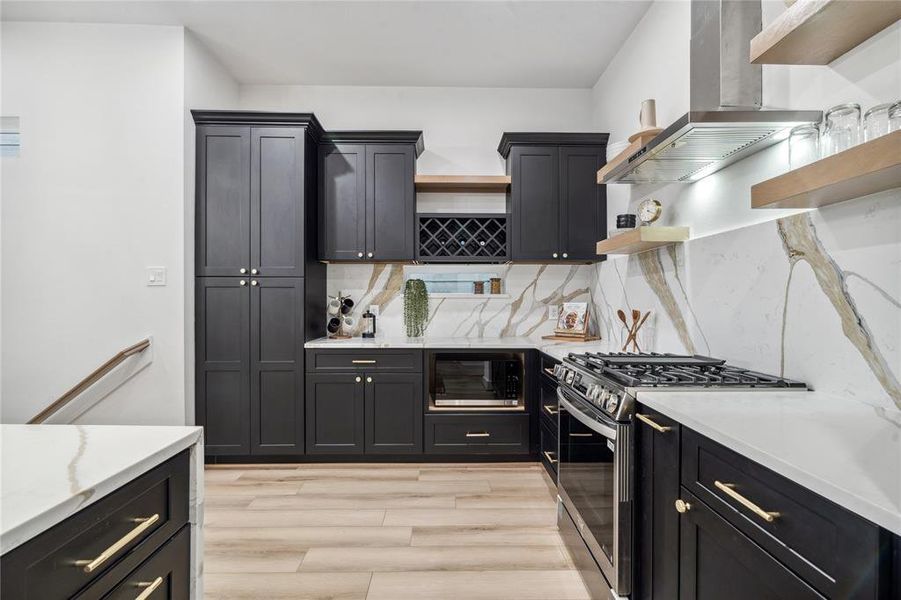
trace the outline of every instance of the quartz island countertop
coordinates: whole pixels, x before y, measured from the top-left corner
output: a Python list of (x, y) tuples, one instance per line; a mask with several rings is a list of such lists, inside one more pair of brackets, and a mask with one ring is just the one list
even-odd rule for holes
[(8, 552), (182, 451), (202, 442), (202, 428), (178, 426), (48, 425), (0, 425), (0, 525), (0, 555)]
[(744, 456), (759, 463), (843, 507), (896, 534), (901, 536), (901, 412), (868, 405), (855, 400), (818, 392), (782, 391), (718, 391), (686, 392), (639, 390), (638, 401)]
[(347, 339), (318, 338), (305, 343), (305, 348), (356, 348), (365, 349), (388, 348), (456, 349), (537, 349), (560, 360), (571, 352), (603, 352), (609, 350), (605, 341), (587, 342), (569, 342), (519, 336), (495, 337), (432, 337), (418, 338), (378, 336), (374, 338), (364, 338), (358, 337)]

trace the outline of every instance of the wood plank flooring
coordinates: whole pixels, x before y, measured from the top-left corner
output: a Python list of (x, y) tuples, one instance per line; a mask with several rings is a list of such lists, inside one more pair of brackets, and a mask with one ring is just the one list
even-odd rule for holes
[(216, 600), (586, 600), (590, 598), (569, 558), (556, 529), (555, 497), (542, 467), (533, 463), (493, 463), (489, 464), (325, 464), (207, 467), (205, 474), (205, 599)]

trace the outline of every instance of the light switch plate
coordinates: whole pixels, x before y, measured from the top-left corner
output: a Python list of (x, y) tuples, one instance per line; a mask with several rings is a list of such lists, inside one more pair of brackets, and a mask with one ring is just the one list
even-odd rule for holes
[(555, 304), (547, 305), (547, 317), (550, 319), (556, 319), (559, 314), (559, 306)]
[(165, 286), (167, 277), (166, 268), (164, 267), (147, 267), (146, 272), (146, 286)]

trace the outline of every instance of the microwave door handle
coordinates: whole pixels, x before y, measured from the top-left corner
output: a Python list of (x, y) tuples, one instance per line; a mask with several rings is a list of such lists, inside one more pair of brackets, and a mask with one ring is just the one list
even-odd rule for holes
[(565, 397), (560, 388), (557, 388), (557, 396), (560, 403), (566, 410), (569, 414), (591, 430), (611, 440), (615, 441), (617, 437), (617, 433), (615, 428), (595, 420), (586, 415), (569, 401)]

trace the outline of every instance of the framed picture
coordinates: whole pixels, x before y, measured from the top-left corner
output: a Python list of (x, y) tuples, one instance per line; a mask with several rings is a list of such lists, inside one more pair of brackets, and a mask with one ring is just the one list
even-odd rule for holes
[(588, 322), (588, 302), (567, 302), (562, 304), (557, 321), (555, 332), (560, 335), (564, 335), (583, 336), (587, 334)]

